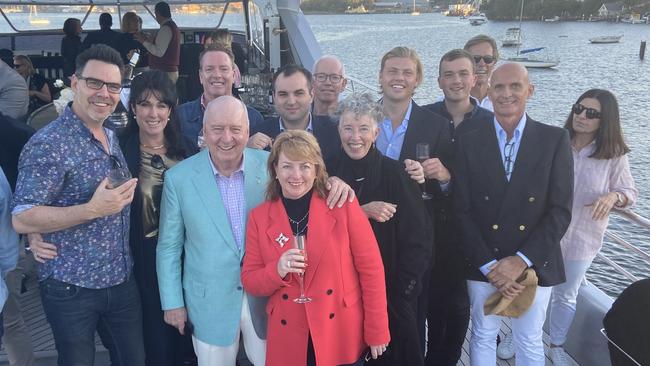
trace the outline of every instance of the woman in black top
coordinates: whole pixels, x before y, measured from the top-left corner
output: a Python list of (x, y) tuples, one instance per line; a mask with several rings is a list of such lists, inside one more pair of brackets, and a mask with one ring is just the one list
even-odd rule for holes
[(14, 68), (19, 74), (25, 78), (28, 87), (29, 95), (29, 99), (28, 114), (30, 114), (38, 108), (51, 102), (52, 98), (48, 84), (46, 80), (42, 75), (38, 74), (34, 68), (30, 58), (23, 55), (18, 55), (14, 57)]
[(419, 339), (416, 312), (417, 300), (422, 289), (421, 280), (430, 263), (433, 248), (430, 220), (423, 204), (418, 186), (407, 174), (402, 164), (384, 156), (375, 148), (374, 144), (379, 132), (378, 122), (383, 119), (381, 108), (369, 94), (351, 94), (340, 103), (337, 114), (339, 134), (344, 152), (337, 167), (331, 174), (341, 178), (355, 190), (362, 208), (368, 217), (378, 242), (385, 270), (387, 291), (389, 323), (392, 341), (385, 355), (369, 364), (418, 366), (424, 363)]
[(160, 298), (156, 268), (156, 250), (161, 196), (165, 171), (195, 152), (193, 143), (182, 138), (175, 112), (177, 99), (175, 86), (163, 72), (153, 69), (137, 76), (132, 80), (129, 104), (131, 112), (128, 127), (122, 139), (122, 149), (130, 171), (133, 177), (138, 177), (138, 185), (131, 205), (130, 226), (130, 245), (133, 253), (135, 278), (139, 288), (143, 311), (143, 331), (147, 366), (173, 366), (182, 365), (185, 354), (191, 352), (191, 341), (189, 331), (183, 336), (173, 327), (167, 325), (164, 321)]
[(69, 18), (64, 22), (63, 31), (65, 34), (61, 43), (61, 54), (63, 57), (63, 67), (64, 81), (68, 86), (70, 82), (68, 78), (75, 73), (75, 63), (77, 55), (82, 51), (82, 44), (80, 35), (82, 31), (80, 19), (74, 18)]
[(118, 37), (117, 48), (118, 51), (121, 55), (125, 64), (127, 66), (132, 55), (131, 51), (138, 50), (140, 56), (138, 62), (135, 67), (142, 70), (144, 68), (148, 66), (148, 52), (144, 46), (138, 41), (134, 37), (135, 34), (141, 31), (141, 22), (138, 16), (135, 12), (128, 12), (123, 15), (122, 22), (122, 34)]

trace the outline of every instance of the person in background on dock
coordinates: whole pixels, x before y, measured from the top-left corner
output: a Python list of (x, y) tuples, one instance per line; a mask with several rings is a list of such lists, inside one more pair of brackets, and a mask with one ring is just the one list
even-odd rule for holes
[(140, 366), (144, 365), (144, 353), (142, 337), (142, 311), (137, 285), (132, 276), (132, 259), (129, 243), (129, 209), (138, 179), (131, 179), (115, 133), (103, 126), (103, 122), (114, 110), (120, 99), (123, 63), (119, 53), (106, 45), (95, 45), (77, 56), (76, 73), (71, 79), (71, 87), (74, 92), (74, 99), (61, 116), (37, 132), (24, 147), (20, 158), (13, 212), (13, 226), (21, 234), (43, 233), (43, 240), (56, 246), (56, 253), (37, 250), (32, 254), (43, 262), (38, 268), (42, 303), (47, 318), (52, 328), (60, 366), (93, 364), (95, 356), (95, 331), (99, 332), (114, 364)]
[[(442, 206), (445, 196), (449, 194), (451, 175), (446, 166), (451, 155), (451, 146), (447, 123), (443, 118), (417, 105), (413, 100), (413, 95), (423, 79), (423, 66), (416, 50), (405, 47), (395, 47), (382, 56), (379, 80), (382, 96), (380, 103), (385, 117), (379, 124), (380, 132), (376, 141), (376, 147), (385, 156), (403, 163), (411, 178), (422, 184), (426, 192), (433, 196), (424, 202), (431, 219), (428, 226), (433, 227), (434, 223), (433, 219)], [(430, 270), (433, 265), (433, 258), (429, 253), (435, 254), (434, 239), (430, 244), (433, 250), (423, 254), (430, 263), (428, 270), (420, 282), (414, 280), (412, 291), (418, 298), (418, 322), (420, 334), (420, 344), (422, 363), (425, 350), (425, 324), (427, 313), (427, 302)], [(417, 162), (416, 146), (422, 143), (429, 144), (430, 158), (422, 159), (422, 163)]]
[(473, 56), (475, 62), (476, 82), (470, 93), (472, 97), (478, 101), (478, 105), (488, 110), (493, 111), (492, 103), (488, 96), (488, 84), (493, 70), (499, 58), (499, 53), (496, 41), (490, 36), (479, 34), (466, 42), (463, 48)]
[(160, 28), (154, 37), (144, 33), (139, 33), (135, 35), (135, 39), (143, 44), (149, 53), (149, 65), (151, 69), (157, 69), (166, 73), (175, 84), (179, 75), (181, 34), (176, 24), (172, 19), (170, 7), (166, 2), (161, 1), (155, 4), (154, 10), (156, 21), (160, 24)]
[[(450, 197), (445, 196), (440, 209), (435, 216), (435, 231), (436, 255), (428, 289), (429, 302), (427, 319), (428, 325), (428, 338), (425, 364), (431, 366), (455, 366), (460, 358), (469, 320), (469, 300), (465, 278), (465, 267), (464, 258), (460, 246), (460, 234)], [(479, 106), (477, 100), (471, 97), (470, 93), (476, 80), (474, 57), (463, 49), (454, 49), (442, 56), (439, 65), (438, 84), (444, 95), (444, 100), (423, 107), (446, 119), (451, 143), (455, 144), (459, 137), (493, 121), (493, 113)], [(453, 157), (450, 167), (453, 171)]]
[(563, 366), (573, 365), (562, 346), (565, 341), (576, 311), (576, 300), (581, 283), (592, 261), (602, 247), (604, 233), (608, 225), (611, 209), (626, 209), (634, 204), (638, 195), (630, 170), (627, 155), (629, 149), (624, 141), (619, 115), (618, 101), (610, 91), (599, 89), (591, 89), (582, 94), (573, 106), (564, 126), (569, 132), (571, 140), (575, 175), (574, 194), (571, 223), (560, 244), (565, 265), (566, 283), (553, 287), (550, 305), (550, 357), (554, 365)]
[(344, 91), (347, 84), (345, 69), (341, 61), (336, 56), (326, 55), (318, 59), (315, 63), (313, 69), (313, 93), (314, 97), (312, 109), (313, 116), (331, 115), (336, 112), (340, 94)]
[[(211, 45), (199, 54), (199, 77), (203, 90), (203, 94), (195, 100), (187, 102), (179, 106), (178, 111), (178, 116), (180, 124), (180, 128), (183, 135), (191, 140), (200, 148), (203, 140), (203, 123), (204, 113), (208, 104), (212, 101), (222, 96), (232, 96), (235, 63), (233, 53), (228, 49), (218, 45)], [(264, 121), (262, 115), (255, 109), (249, 106), (246, 106), (250, 128), (254, 128)]]
[(313, 99), (312, 76), (310, 72), (301, 66), (293, 64), (289, 64), (276, 71), (273, 76), (272, 85), (274, 105), (278, 117), (267, 118), (261, 125), (251, 129), (251, 136), (248, 143), (248, 147), (262, 149), (270, 149), (273, 139), (282, 132), (286, 130), (302, 130), (312, 133), (317, 139), (327, 168), (330, 169), (335, 165), (341, 151), (341, 143), (336, 126), (328, 116), (315, 116), (310, 112)]
[(28, 89), (29, 101), (28, 114), (30, 114), (38, 108), (51, 102), (52, 98), (48, 84), (46, 80), (42, 75), (38, 74), (34, 68), (30, 58), (24, 55), (18, 55), (14, 57), (14, 68), (21, 76), (25, 78)]
[(459, 221), (462, 246), (468, 262), (467, 282), (470, 299), (471, 317), (470, 361), (472, 366), (494, 366), (496, 362), (496, 337), (501, 325), (501, 316), (484, 314), (484, 303), (496, 291), (506, 298), (515, 298), (525, 287), (516, 281), (528, 267), (534, 270), (538, 278), (538, 285), (531, 305), (520, 317), (511, 319), (518, 366), (544, 366), (545, 360), (542, 327), (544, 323), (552, 287), (565, 281), (560, 241), (571, 221), (571, 205), (573, 193), (573, 164), (568, 131), (534, 121), (525, 113), (527, 101), (534, 91), (526, 69), (519, 64), (507, 63), (496, 68), (490, 79), (489, 97), (494, 103), (495, 116), (492, 123), (484, 124), (476, 130), (461, 136), (456, 153), (454, 168), (454, 208)]
[(82, 44), (84, 49), (89, 48), (96, 44), (104, 44), (117, 50), (118, 44), (118, 38), (121, 34), (111, 29), (113, 22), (112, 15), (109, 13), (101, 13), (99, 17), (99, 21), (100, 29), (95, 31), (89, 32), (84, 40)]
[(81, 22), (78, 18), (69, 18), (65, 20), (63, 27), (63, 31), (66, 35), (62, 38), (60, 50), (63, 60), (63, 69), (64, 83), (69, 86), (70, 84), (70, 78), (75, 72), (75, 66), (76, 58), (83, 49), (82, 43), (80, 35), (82, 31)]

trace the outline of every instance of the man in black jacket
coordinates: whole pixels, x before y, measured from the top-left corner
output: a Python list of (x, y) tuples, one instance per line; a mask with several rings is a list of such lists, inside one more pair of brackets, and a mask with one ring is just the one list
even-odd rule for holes
[(261, 124), (251, 128), (250, 137), (247, 146), (251, 148), (264, 149), (270, 149), (273, 139), (282, 132), (286, 130), (304, 130), (313, 134), (317, 139), (321, 149), (326, 166), (332, 167), (336, 162), (341, 150), (341, 144), (336, 126), (328, 116), (313, 116), (310, 110), (313, 99), (312, 84), (312, 74), (307, 70), (300, 66), (289, 64), (280, 69), (274, 74), (272, 83), (274, 104), (278, 117), (268, 118)]
[(532, 306), (518, 318), (511, 319), (518, 365), (544, 365), (545, 359), (542, 338), (542, 330), (552, 286), (562, 283), (565, 278), (560, 242), (570, 222), (573, 187), (573, 163), (567, 130), (538, 123), (525, 114), (527, 99), (534, 93), (526, 69), (519, 64), (509, 63), (500, 66), (493, 72), (488, 94), (494, 105), (495, 117), (492, 124), (486, 124), (460, 138), (455, 161), (454, 205), (459, 221), (462, 243), (468, 267), (468, 287), (471, 305), (472, 337), (470, 343), (470, 361), (473, 366), (494, 365), (496, 361), (496, 338), (502, 320), (497, 315), (484, 315), (484, 304), (488, 297), (498, 291), (504, 297), (513, 298), (520, 294), (524, 287), (516, 281), (527, 268), (534, 270), (539, 280)]
[[(450, 140), (447, 127), (442, 118), (417, 105), (412, 99), (423, 78), (423, 66), (415, 50), (404, 47), (395, 47), (382, 57), (379, 80), (383, 97), (381, 101), (385, 117), (383, 121), (379, 121), (380, 131), (376, 143), (377, 149), (385, 156), (404, 163), (411, 177), (420, 183), (424, 183), (426, 175), (425, 191), (432, 194), (432, 198), (424, 202), (431, 217), (436, 217), (444, 198), (449, 193), (451, 175), (446, 165), (450, 155)], [(421, 355), (423, 365), (425, 323), (427, 308), (427, 292), (430, 273), (433, 263), (432, 256), (424, 252), (418, 262), (411, 265), (422, 273), (422, 279), (411, 284), (410, 289), (418, 298), (418, 322), (420, 327)], [(430, 154), (421, 164), (417, 162), (416, 146), (420, 144), (428, 144)], [(435, 257), (434, 242), (431, 242), (432, 251)]]
[(100, 30), (94, 31), (89, 33), (86, 37), (83, 42), (83, 48), (86, 49), (91, 47), (96, 44), (104, 44), (109, 46), (117, 50), (117, 42), (119, 35), (121, 34), (111, 29), (113, 22), (112, 17), (110, 13), (102, 13), (99, 18)]

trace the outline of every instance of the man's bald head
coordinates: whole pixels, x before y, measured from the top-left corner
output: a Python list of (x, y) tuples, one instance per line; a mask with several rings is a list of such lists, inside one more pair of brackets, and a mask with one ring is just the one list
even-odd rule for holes
[(524, 66), (516, 63), (506, 63), (497, 67), (493, 72), (490, 79), (490, 85), (488, 90), (488, 94), (493, 104), (495, 116), (500, 123), (504, 123), (508, 125), (516, 125), (526, 111), (526, 105), (528, 98), (533, 95), (534, 87), (530, 82), (528, 72)]
[(214, 165), (221, 174), (228, 176), (240, 166), (243, 158), (244, 149), (248, 141), (249, 131), (249, 126), (247, 110), (244, 104), (239, 100), (231, 96), (222, 96), (215, 99), (209, 103), (204, 114), (203, 123), (204, 142), (210, 153), (210, 157)]
[(240, 100), (232, 96), (225, 95), (215, 99), (208, 104), (205, 111), (203, 119), (203, 123), (205, 126), (206, 121), (213, 119), (220, 115), (227, 118), (236, 119), (244, 119), (246, 127), (248, 128), (249, 122), (247, 109), (244, 103)]

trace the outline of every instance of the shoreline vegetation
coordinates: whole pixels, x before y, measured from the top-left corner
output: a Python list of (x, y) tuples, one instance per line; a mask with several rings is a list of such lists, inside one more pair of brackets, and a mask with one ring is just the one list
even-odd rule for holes
[[(604, 3), (611, 3), (613, 0), (526, 0), (524, 10), (525, 20), (540, 20), (558, 17), (562, 20), (599, 20), (618, 21), (629, 18), (646, 16), (650, 11), (650, 0), (622, 0), (618, 1), (622, 6), (620, 12), (606, 16), (599, 16), (599, 10)], [(412, 2), (407, 0), (306, 0), (301, 3), (301, 8), (305, 14), (341, 14), (348, 13), (352, 14), (379, 13), (410, 13), (413, 9)], [(483, 0), (480, 11), (486, 14), (489, 19), (506, 21), (519, 19), (520, 0), (492, 0), (488, 2)], [(435, 1), (417, 0), (415, 4), (418, 12), (444, 12), (448, 10), (450, 4), (456, 1)], [(374, 6), (376, 1), (379, 6)]]

